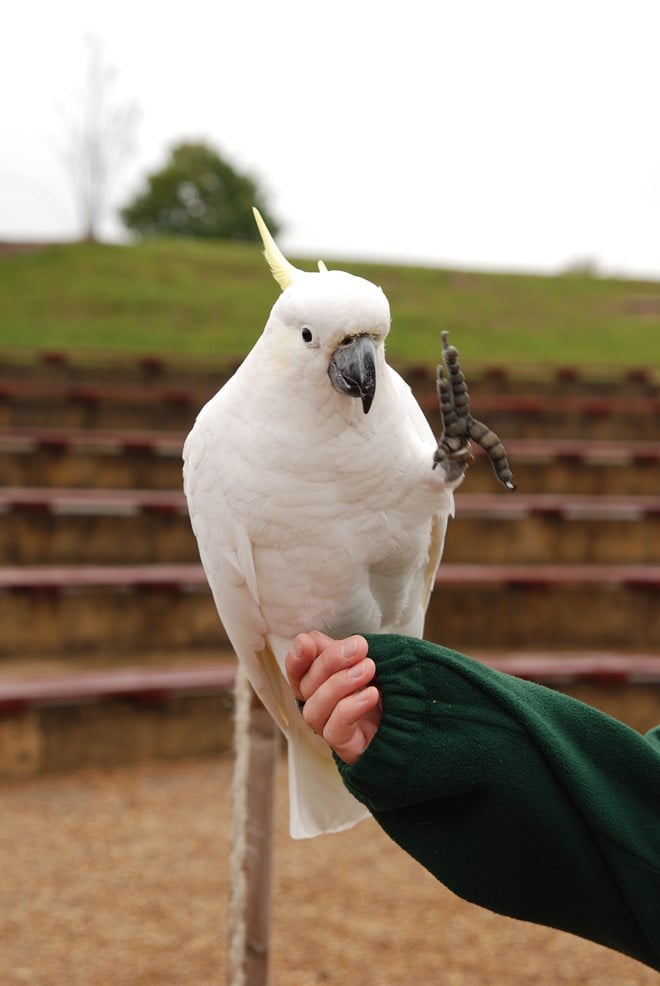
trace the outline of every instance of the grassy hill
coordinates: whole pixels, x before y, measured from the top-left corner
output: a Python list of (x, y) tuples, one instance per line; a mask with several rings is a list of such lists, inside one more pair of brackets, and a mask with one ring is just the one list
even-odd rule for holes
[[(256, 245), (167, 240), (128, 246), (78, 244), (55, 246), (0, 258), (0, 351), (20, 358), (41, 349), (73, 353), (78, 360), (122, 353), (159, 354), (217, 360), (243, 355), (258, 337), (278, 292)], [(583, 276), (523, 276), (345, 262), (328, 264), (365, 276), (382, 286), (392, 304), (393, 324), (387, 347), (393, 361), (437, 363), (440, 329), (449, 329), (465, 360), (482, 363), (606, 365), (660, 367), (660, 282), (639, 282)], [(315, 261), (297, 261), (304, 269), (315, 269)]]

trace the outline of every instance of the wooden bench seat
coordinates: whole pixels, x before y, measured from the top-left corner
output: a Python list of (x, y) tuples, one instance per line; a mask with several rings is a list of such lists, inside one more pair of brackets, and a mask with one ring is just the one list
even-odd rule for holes
[[(198, 407), (216, 392), (207, 385), (200, 387), (155, 384), (147, 387), (140, 381), (109, 382), (101, 381), (93, 384), (73, 383), (65, 381), (16, 379), (0, 379), (0, 402), (53, 401), (87, 404), (107, 403), (145, 405), (171, 404)], [(562, 408), (565, 412), (597, 416), (628, 416), (657, 415), (660, 411), (660, 397), (654, 394), (630, 395), (614, 393), (603, 395), (575, 392), (561, 394), (537, 392), (515, 394), (491, 392), (475, 393), (470, 396), (474, 412), (502, 411), (533, 415), (544, 414)], [(417, 397), (424, 410), (435, 412), (438, 406), (436, 394), (424, 392)]]
[(146, 564), (142, 565), (79, 565), (57, 566), (23, 566), (0, 568), (0, 590), (19, 592), (41, 592), (46, 591), (61, 592), (84, 591), (88, 589), (102, 589), (137, 590), (151, 588), (186, 592), (198, 590), (207, 591), (207, 583), (203, 570), (199, 564)]
[[(81, 427), (189, 428), (200, 407), (218, 390), (215, 386), (145, 384), (141, 382), (100, 382), (92, 384), (75, 384), (65, 381), (35, 381), (17, 378), (0, 380), (0, 424), (4, 427), (42, 423), (48, 420), (57, 420), (61, 425)], [(534, 437), (541, 433), (608, 438), (614, 437), (653, 440), (657, 437), (660, 397), (652, 393), (596, 395), (574, 392), (564, 394), (537, 392), (508, 394), (474, 388), (472, 394), (472, 412), (505, 436), (514, 434)], [(417, 394), (420, 404), (435, 428), (438, 420), (438, 402), (432, 390)]]
[[(10, 680), (0, 678), (0, 726), (3, 742), (0, 748), (0, 778), (15, 779), (88, 767), (105, 768), (120, 763), (182, 757), (221, 756), (230, 752), (232, 744), (235, 661), (231, 659), (201, 666), (131, 666), (92, 671), (63, 670), (58, 674), (36, 676), (28, 671)], [(643, 733), (658, 722), (658, 699), (660, 688), (660, 658), (642, 653), (570, 653), (562, 654), (491, 654), (480, 657), (490, 666), (562, 691), (588, 702)]]
[[(549, 559), (558, 564), (595, 563), (660, 563), (660, 495), (626, 496), (459, 492), (456, 498), (456, 516), (450, 523), (445, 548), (445, 562), (489, 564), (500, 562), (540, 563)], [(188, 515), (184, 494), (180, 490), (0, 487), (0, 557), (9, 565), (183, 563), (194, 563), (199, 557)]]
[[(57, 674), (36, 675), (28, 673), (0, 681), (0, 714), (12, 714), (36, 707), (76, 705), (125, 698), (151, 703), (168, 701), (173, 697), (232, 692), (235, 678), (235, 660), (224, 660), (211, 665), (170, 667), (139, 667), (78, 671), (63, 671)], [(556, 686), (580, 682), (592, 682), (613, 686), (626, 685), (660, 685), (660, 656), (647, 654), (594, 652), (537, 653), (529, 652), (474, 655), (476, 659), (494, 669), (523, 679)]]
[[(427, 617), (427, 636), (468, 653), (475, 648), (567, 648), (594, 649), (604, 639), (613, 648), (660, 650), (660, 565), (485, 565), (444, 563), (441, 567)], [(113, 653), (115, 663), (127, 655), (137, 655), (146, 649), (172, 652), (185, 647), (192, 650), (227, 645), (202, 568), (198, 564), (144, 565), (22, 567), (0, 568), (0, 659), (19, 654)]]
[[(206, 590), (206, 580), (201, 564), (186, 564), (30, 566), (0, 567), (0, 591), (40, 591), (46, 589), (67, 591), (100, 588), (142, 589), (167, 587), (184, 591), (194, 591), (201, 587)], [(436, 579), (436, 585), (509, 585), (537, 587), (558, 585), (629, 586), (660, 588), (660, 565), (566, 565), (544, 564), (531, 565), (501, 564), (490, 565), (476, 564), (441, 564)]]
[(180, 458), (185, 434), (166, 430), (61, 428), (32, 426), (0, 429), (0, 452), (34, 454), (40, 450), (75, 451), (81, 454), (88, 454), (94, 452), (115, 455), (141, 451), (159, 455), (174, 455)]
[[(66, 486), (145, 487), (160, 489), (181, 489), (182, 450), (186, 432), (166, 429), (45, 428), (38, 425), (0, 428), (0, 486)], [(519, 492), (565, 492), (599, 494), (605, 490), (612, 494), (651, 494), (660, 492), (660, 441), (533, 438), (513, 438), (505, 440)], [(491, 491), (497, 487), (482, 449), (473, 445), (478, 460), (471, 469), (463, 489), (468, 492)]]
[(158, 490), (59, 488), (8, 487), (0, 490), (0, 511), (18, 510), (43, 511), (59, 515), (76, 515), (129, 516), (144, 512), (187, 514), (185, 497), (182, 491), (174, 490), (164, 491)]
[[(66, 451), (82, 454), (100, 453), (110, 455), (142, 452), (156, 455), (181, 457), (185, 433), (170, 430), (62, 428), (26, 426), (0, 429), (0, 451), (4, 454), (35, 454), (41, 450)], [(660, 465), (660, 441), (567, 439), (557, 438), (513, 438), (507, 439), (507, 449), (512, 460), (525, 462), (568, 461), (578, 463), (618, 465), (629, 467), (639, 463), (651, 463)], [(474, 445), (476, 456), (485, 457), (484, 450)]]
[(63, 671), (62, 673), (38, 676), (27, 674), (0, 681), (0, 713), (16, 712), (30, 707), (79, 704), (119, 698), (129, 698), (152, 702), (166, 700), (174, 696), (216, 693), (232, 690), (235, 676), (234, 665), (226, 662), (215, 665), (153, 668), (147, 667), (122, 668), (93, 671)]
[(660, 590), (660, 565), (568, 565), (546, 564), (525, 565), (515, 564), (440, 564), (435, 585), (468, 585), (513, 586), (534, 588), (571, 585), (616, 587), (621, 586), (644, 587)]
[[(660, 495), (596, 495), (525, 493), (506, 494), (502, 492), (488, 493), (463, 492), (460, 488), (456, 495), (457, 511), (464, 517), (519, 518), (535, 514), (560, 518), (567, 521), (609, 519), (635, 522), (648, 517), (660, 517)], [(49, 511), (54, 514), (82, 514), (121, 515), (152, 511), (186, 514), (187, 508), (183, 490), (119, 489), (37, 487), (0, 487), (0, 511), (24, 509)]]

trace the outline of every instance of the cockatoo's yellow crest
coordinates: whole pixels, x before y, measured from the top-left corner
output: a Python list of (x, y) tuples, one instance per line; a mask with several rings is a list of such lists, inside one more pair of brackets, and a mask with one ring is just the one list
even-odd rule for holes
[[(264, 256), (274, 278), (283, 290), (305, 273), (293, 266), (284, 256), (275, 242), (258, 210), (253, 206), (254, 217), (261, 236), (264, 247)], [(326, 272), (327, 268), (323, 262), (319, 261), (318, 265), (320, 273)]]

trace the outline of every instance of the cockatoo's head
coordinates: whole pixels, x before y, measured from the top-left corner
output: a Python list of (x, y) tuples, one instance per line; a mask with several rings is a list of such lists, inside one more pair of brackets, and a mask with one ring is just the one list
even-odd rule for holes
[(264, 334), (271, 337), (272, 351), (281, 368), (305, 375), (322, 371), (338, 393), (361, 399), (364, 413), (368, 413), (375, 395), (378, 363), (384, 361), (383, 344), (390, 327), (390, 311), (388, 301), (381, 289), (365, 279), (340, 271), (328, 271), (321, 261), (318, 272), (304, 272), (292, 266), (281, 254), (256, 208), (253, 212), (264, 243), (264, 254), (272, 272), (283, 292), (273, 307)]

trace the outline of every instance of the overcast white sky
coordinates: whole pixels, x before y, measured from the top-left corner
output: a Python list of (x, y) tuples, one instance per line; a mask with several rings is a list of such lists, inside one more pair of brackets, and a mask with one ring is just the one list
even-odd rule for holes
[[(147, 171), (162, 165), (174, 141), (201, 137), (260, 179), (285, 227), (280, 242), (289, 253), (314, 257), (342, 256), (480, 268), (554, 271), (579, 258), (595, 258), (604, 271), (660, 277), (660, 0), (324, 0), (215, 0), (152, 3), (145, 0), (21, 0), (4, 11), (0, 63), (2, 129), (0, 167), (0, 238), (69, 238), (79, 232), (69, 178), (60, 158), (62, 106), (70, 106), (84, 79), (86, 31), (104, 40), (106, 58), (118, 71), (114, 99), (140, 105), (136, 151), (119, 175), (113, 191), (113, 205), (126, 203)], [(109, 214), (105, 235), (116, 237), (121, 227)]]

